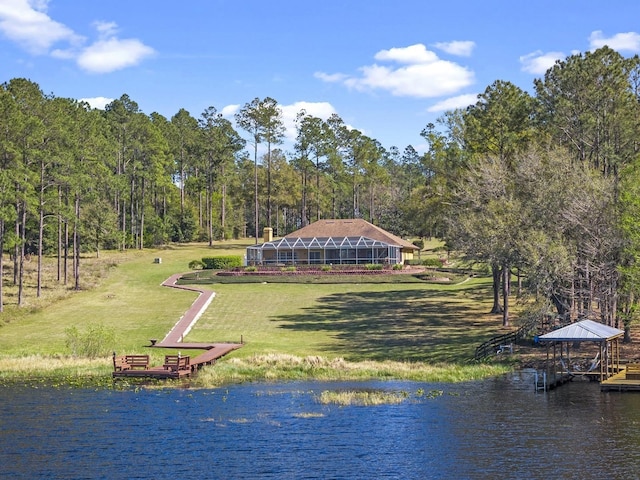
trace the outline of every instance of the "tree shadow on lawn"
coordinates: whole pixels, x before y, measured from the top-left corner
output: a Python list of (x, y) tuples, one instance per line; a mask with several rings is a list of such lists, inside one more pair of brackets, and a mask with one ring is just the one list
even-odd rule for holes
[(472, 359), (475, 348), (500, 327), (499, 317), (488, 314), (491, 306), (486, 290), (471, 289), (460, 292), (409, 290), (334, 294), (321, 298), (318, 305), (308, 309), (303, 314), (279, 316), (270, 320), (281, 323), (279, 328), (303, 331), (326, 331), (335, 341), (325, 345), (327, 351), (337, 353), (350, 360), (386, 360), (448, 362), (463, 362)]

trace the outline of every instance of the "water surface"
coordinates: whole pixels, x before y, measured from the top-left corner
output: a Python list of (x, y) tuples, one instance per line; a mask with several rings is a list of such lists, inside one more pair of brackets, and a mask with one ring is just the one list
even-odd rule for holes
[[(601, 393), (596, 383), (574, 382), (548, 393), (535, 393), (530, 375), (518, 374), (485, 381), (451, 385), (402, 382), (249, 384), (210, 390), (85, 390), (15, 387), (0, 390), (0, 478), (114, 479), (239, 478), (316, 479), (400, 478), (469, 479), (492, 478), (637, 478), (640, 461), (640, 394)], [(316, 399), (322, 390), (377, 389), (408, 392), (408, 399), (401, 404), (370, 407), (322, 405)], [(442, 391), (442, 395), (429, 398), (421, 392)]]

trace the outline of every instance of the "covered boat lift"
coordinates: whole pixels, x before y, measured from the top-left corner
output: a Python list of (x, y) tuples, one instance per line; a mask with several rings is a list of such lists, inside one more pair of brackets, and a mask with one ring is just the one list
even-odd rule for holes
[[(620, 340), (624, 335), (625, 331), (590, 320), (583, 320), (553, 331), (538, 337), (538, 341), (546, 345), (547, 356), (543, 375), (544, 381), (544, 389), (553, 388), (569, 380), (574, 375), (587, 375), (596, 376), (602, 382), (620, 370)], [(589, 342), (595, 343), (599, 346), (599, 350), (591, 364), (586, 371), (571, 371), (571, 363), (570, 348), (571, 344)], [(538, 381), (535, 388), (538, 389)]]

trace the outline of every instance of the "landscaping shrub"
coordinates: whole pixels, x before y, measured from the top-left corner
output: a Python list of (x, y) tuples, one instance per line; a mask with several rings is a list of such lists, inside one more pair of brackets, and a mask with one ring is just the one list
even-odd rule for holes
[(366, 264), (365, 267), (366, 270), (381, 270), (383, 269), (383, 265), (381, 264)]
[(441, 259), (433, 258), (428, 258), (423, 260), (422, 264), (425, 266), (433, 268), (442, 268), (443, 266), (443, 262)]
[(194, 260), (190, 262), (189, 261), (188, 268), (191, 270), (200, 270), (204, 268), (204, 264), (202, 261), (198, 260)]
[(201, 259), (205, 269), (215, 269), (220, 270), (225, 269), (229, 269), (242, 266), (242, 256), (234, 256), (228, 255), (230, 256), (204, 257)]
[(408, 266), (423, 266), (423, 262), (421, 259), (417, 258), (412, 258), (414, 259), (409, 259), (404, 261), (404, 264)]
[(81, 331), (75, 326), (65, 329), (66, 341), (66, 346), (70, 349), (73, 356), (78, 356), (90, 358), (95, 358), (108, 355), (113, 349), (115, 344), (115, 329), (100, 324), (93, 324), (87, 326), (84, 332)]

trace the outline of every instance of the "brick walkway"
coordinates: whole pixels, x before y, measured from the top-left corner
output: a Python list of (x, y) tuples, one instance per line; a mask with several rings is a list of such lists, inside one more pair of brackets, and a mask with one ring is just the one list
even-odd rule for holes
[(207, 308), (215, 296), (215, 292), (197, 287), (182, 285), (176, 283), (182, 274), (174, 274), (162, 283), (163, 286), (167, 287), (196, 292), (199, 294), (191, 306), (178, 321), (161, 342), (156, 342), (155, 347), (166, 348), (197, 349), (203, 349), (208, 351), (197, 357), (191, 361), (192, 365), (198, 362), (198, 358), (202, 357), (202, 363), (209, 363), (231, 351), (241, 347), (242, 343), (183, 343), (183, 339), (189, 332)]

